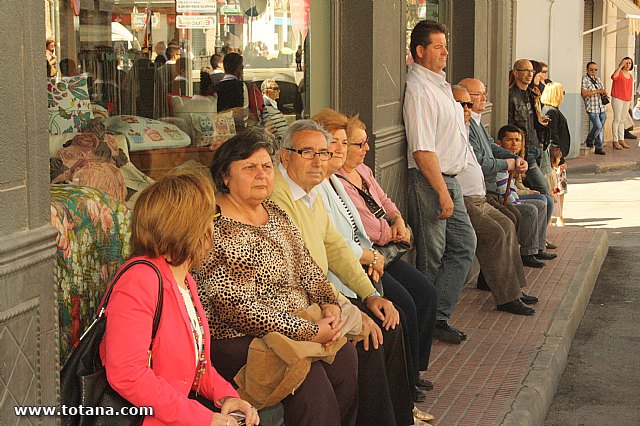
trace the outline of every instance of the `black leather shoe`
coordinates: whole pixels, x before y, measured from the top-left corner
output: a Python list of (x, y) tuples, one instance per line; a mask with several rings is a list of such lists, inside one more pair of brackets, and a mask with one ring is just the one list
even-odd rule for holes
[(498, 310), (507, 312), (518, 315), (532, 315), (536, 311), (533, 309), (528, 307), (524, 304), (518, 299), (517, 300), (496, 306)]
[(461, 335), (452, 327), (444, 320), (438, 320), (435, 325), (433, 337), (439, 340), (449, 343), (456, 344), (460, 344), (463, 339)]
[(451, 327), (454, 331), (458, 333), (462, 339), (462, 340), (466, 340), (467, 338), (467, 336), (463, 331), (453, 327)]
[(432, 382), (428, 380), (420, 378), (417, 382), (415, 386), (420, 389), (423, 390), (428, 391), (433, 390), (434, 386)]
[(522, 257), (521, 255), (523, 265), (528, 267), (535, 268), (543, 268), (545, 265), (545, 263), (539, 260), (533, 255), (523, 255)]
[(483, 272), (480, 272), (477, 283), (477, 289), (480, 290), (486, 291), (490, 291), (490, 289), (486, 282), (486, 281), (482, 273)]
[(552, 260), (556, 258), (557, 258), (557, 254), (553, 253), (547, 253), (543, 251), (539, 251), (534, 257), (539, 260)]
[(606, 155), (606, 151), (605, 153), (604, 149), (600, 148), (596, 148), (594, 152), (597, 155)]
[(539, 299), (537, 297), (525, 294), (526, 293), (522, 293), (522, 296), (520, 297), (520, 301), (527, 305), (532, 305), (538, 303)]
[(427, 393), (416, 386), (414, 386), (414, 393), (413, 397), (414, 403), (417, 403), (426, 401), (427, 397)]
[(637, 136), (636, 136), (629, 131), (630, 130), (625, 130), (624, 133), (624, 138), (626, 139), (630, 139), (634, 140), (637, 139)]

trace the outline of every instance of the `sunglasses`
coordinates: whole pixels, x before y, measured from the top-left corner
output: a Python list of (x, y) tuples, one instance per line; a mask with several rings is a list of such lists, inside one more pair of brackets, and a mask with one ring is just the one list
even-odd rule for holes
[(471, 109), (473, 108), (474, 104), (473, 102), (468, 102), (458, 101), (463, 108), (466, 108), (464, 107)]
[(268, 88), (271, 90), (278, 91), (280, 90), (279, 86), (272, 86)]

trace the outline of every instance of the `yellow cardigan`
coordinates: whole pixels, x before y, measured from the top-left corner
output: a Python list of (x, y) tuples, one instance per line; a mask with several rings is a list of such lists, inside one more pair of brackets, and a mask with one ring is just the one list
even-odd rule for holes
[(315, 199), (312, 211), (307, 207), (302, 200), (294, 201), (289, 185), (276, 167), (274, 191), (270, 198), (281, 208), (286, 212), (300, 231), (307, 247), (312, 257), (325, 274), (330, 270), (349, 288), (357, 294), (363, 300), (376, 291), (354, 253), (344, 238), (334, 226), (326, 211), (320, 196)]

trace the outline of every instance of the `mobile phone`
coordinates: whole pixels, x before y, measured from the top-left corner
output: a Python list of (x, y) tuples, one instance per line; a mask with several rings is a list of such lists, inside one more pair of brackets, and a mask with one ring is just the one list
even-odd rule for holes
[(228, 415), (234, 418), (239, 426), (244, 426), (246, 423), (246, 419), (245, 414), (239, 411), (235, 411), (228, 414)]

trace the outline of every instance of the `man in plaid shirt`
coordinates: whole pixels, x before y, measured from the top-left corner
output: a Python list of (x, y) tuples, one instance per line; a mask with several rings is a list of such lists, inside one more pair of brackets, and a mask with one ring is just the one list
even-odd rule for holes
[(608, 95), (603, 84), (597, 75), (597, 64), (594, 62), (589, 62), (586, 67), (587, 73), (582, 79), (581, 90), (581, 94), (585, 103), (585, 107), (592, 124), (592, 127), (585, 142), (587, 147), (593, 147), (595, 142), (595, 154), (602, 155), (606, 155), (603, 148), (604, 136), (604, 124), (606, 120), (606, 114), (601, 95)]

